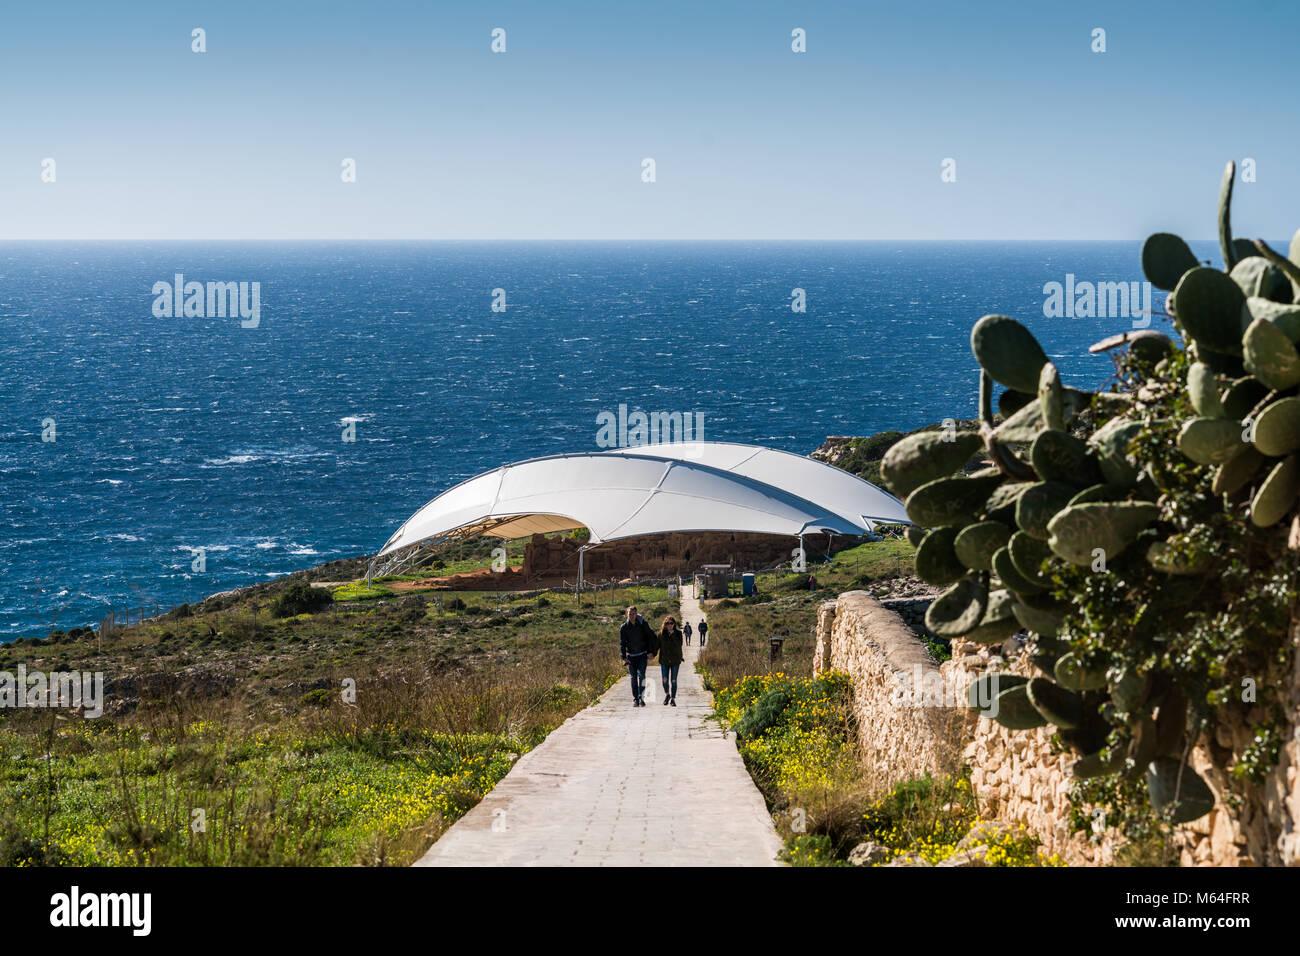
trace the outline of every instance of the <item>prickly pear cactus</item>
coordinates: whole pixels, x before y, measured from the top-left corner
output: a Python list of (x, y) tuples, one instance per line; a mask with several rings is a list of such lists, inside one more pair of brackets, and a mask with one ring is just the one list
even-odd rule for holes
[[(1193, 819), (1213, 807), (1207, 784), (1186, 763), (1191, 746), (1230, 708), (1279, 711), (1276, 699), (1234, 700), (1240, 682), (1265, 683), (1287, 657), (1300, 519), (1300, 231), (1286, 258), (1261, 241), (1232, 239), (1229, 207), (1234, 164), (1227, 165), (1218, 218), (1225, 267), (1202, 266), (1182, 239), (1164, 232), (1151, 236), (1142, 251), (1142, 266), (1151, 284), (1169, 291), (1169, 318), (1181, 341), (1153, 330), (1125, 333), (1096, 344), (1092, 351), (1114, 350), (1120, 385), (1102, 393), (1071, 389), (1028, 328), (1006, 315), (987, 315), (974, 324), (970, 344), (980, 367), (980, 435), (927, 432), (900, 441), (886, 454), (880, 470), (918, 527), (917, 574), (944, 591), (932, 604), (925, 623), (937, 634), (995, 644), (1026, 628), (1041, 677), (1005, 685), (998, 709), (983, 701), (981, 710), (1015, 731), (1050, 724), (1075, 755), (1078, 779), (1113, 775), (1148, 784), (1151, 805), (1173, 823)], [(1260, 754), (1237, 754), (1237, 762), (1258, 770)], [(975, 455), (986, 467), (963, 474)]]

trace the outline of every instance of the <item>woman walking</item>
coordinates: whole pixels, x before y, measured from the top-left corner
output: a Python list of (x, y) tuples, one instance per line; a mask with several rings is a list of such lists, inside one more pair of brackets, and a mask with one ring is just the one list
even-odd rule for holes
[(679, 667), (683, 659), (683, 634), (672, 615), (664, 619), (659, 636), (659, 660), (664, 691), (664, 704), (676, 706), (675, 696), (677, 691)]
[(682, 629), (685, 639), (686, 646), (690, 646), (692, 631), (691, 626), (689, 622), (685, 622)]

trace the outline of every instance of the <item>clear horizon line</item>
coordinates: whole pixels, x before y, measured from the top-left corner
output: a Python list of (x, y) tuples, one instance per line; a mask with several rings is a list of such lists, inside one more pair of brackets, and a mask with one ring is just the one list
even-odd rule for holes
[[(645, 238), (620, 237), (606, 238), (556, 237), (503, 237), (483, 238), (413, 237), (306, 237), (298, 236), (249, 238), (227, 237), (70, 237), (53, 238), (0, 237), (0, 243), (53, 243), (68, 242), (91, 243), (166, 242), (227, 242), (250, 243), (270, 242), (439, 243), (577, 243), (581, 242), (596, 243), (781, 243), (960, 242), (1142, 242), (1147, 237), (1075, 237), (993, 238), (989, 237), (935, 238), (898, 237), (870, 238), (695, 237)], [(1218, 242), (1218, 237), (1192, 238), (1182, 237), (1188, 242)]]

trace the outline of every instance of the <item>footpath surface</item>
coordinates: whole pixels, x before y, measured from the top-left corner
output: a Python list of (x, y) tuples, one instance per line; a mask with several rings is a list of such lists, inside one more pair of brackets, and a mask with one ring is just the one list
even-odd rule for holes
[[(449, 829), (415, 866), (638, 866), (776, 865), (781, 843), (762, 799), (744, 766), (733, 739), (723, 736), (715, 722), (705, 720), (711, 711), (710, 697), (694, 668), (699, 642), (693, 639), (680, 670), (676, 707), (665, 706), (657, 662), (647, 669), (647, 706), (634, 709), (626, 677), (605, 693), (597, 703), (569, 719), (516, 765), (477, 806)], [(688, 586), (682, 598), (680, 618), (697, 628), (704, 615)]]

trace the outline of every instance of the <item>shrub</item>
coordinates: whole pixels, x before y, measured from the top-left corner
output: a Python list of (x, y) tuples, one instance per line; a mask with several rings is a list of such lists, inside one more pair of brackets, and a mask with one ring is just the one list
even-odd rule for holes
[(278, 618), (290, 617), (305, 613), (309, 614), (318, 612), (333, 604), (333, 596), (329, 590), (324, 588), (317, 588), (302, 582), (295, 582), (287, 587), (271, 605), (271, 613)]

